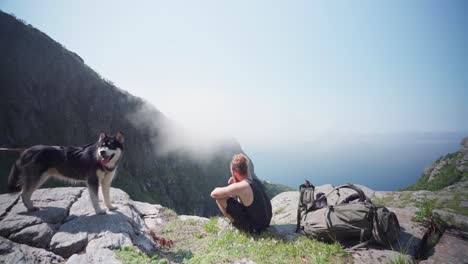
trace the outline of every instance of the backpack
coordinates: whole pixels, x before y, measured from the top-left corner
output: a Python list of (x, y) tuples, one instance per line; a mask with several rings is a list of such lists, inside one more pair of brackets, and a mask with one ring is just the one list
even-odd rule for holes
[[(337, 241), (350, 241), (359, 240), (360, 243), (352, 247), (353, 248), (364, 246), (371, 242), (386, 246), (390, 245), (394, 241), (400, 237), (400, 226), (396, 215), (385, 207), (376, 205), (368, 198), (360, 188), (355, 185), (351, 184), (342, 185), (335, 188), (327, 195), (320, 193), (314, 198), (315, 187), (307, 181), (299, 187), (300, 194), (298, 207), (297, 224), (296, 232), (302, 233), (315, 239), (328, 242)], [(356, 192), (334, 205), (328, 205), (326, 197), (335, 191), (339, 196), (339, 191), (344, 188), (351, 189)]]

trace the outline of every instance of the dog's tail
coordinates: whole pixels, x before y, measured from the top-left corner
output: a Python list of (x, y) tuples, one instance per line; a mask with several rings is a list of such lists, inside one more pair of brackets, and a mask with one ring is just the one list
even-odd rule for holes
[(11, 192), (17, 192), (21, 190), (20, 177), (20, 172), (17, 165), (17, 162), (15, 162), (12, 167), (10, 171), (10, 173), (8, 181), (8, 191)]

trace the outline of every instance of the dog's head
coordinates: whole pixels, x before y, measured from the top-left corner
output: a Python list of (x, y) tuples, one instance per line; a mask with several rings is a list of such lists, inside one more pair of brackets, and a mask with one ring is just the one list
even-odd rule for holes
[(121, 132), (117, 132), (115, 136), (108, 135), (105, 133), (103, 131), (100, 135), (98, 143), (97, 154), (99, 160), (102, 166), (112, 169), (116, 166), (122, 155), (123, 151), (124, 136)]

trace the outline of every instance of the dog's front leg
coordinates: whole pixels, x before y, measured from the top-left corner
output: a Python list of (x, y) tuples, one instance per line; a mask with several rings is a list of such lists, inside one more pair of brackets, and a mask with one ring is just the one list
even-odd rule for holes
[(95, 210), (96, 214), (105, 214), (105, 210), (100, 209), (98, 193), (99, 183), (97, 176), (93, 175), (88, 178), (87, 183), (88, 190), (90, 197), (90, 199)]
[(113, 206), (110, 201), (110, 191), (111, 183), (113, 179), (114, 175), (114, 172), (107, 174), (102, 180), (101, 182), (102, 192), (104, 200), (105, 205), (107, 206), (109, 210), (114, 210), (118, 208), (114, 206)]

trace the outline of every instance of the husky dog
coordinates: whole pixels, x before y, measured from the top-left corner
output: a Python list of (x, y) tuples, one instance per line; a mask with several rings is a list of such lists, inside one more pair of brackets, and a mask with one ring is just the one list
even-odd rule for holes
[(110, 202), (110, 186), (114, 177), (115, 171), (123, 153), (123, 148), (124, 138), (122, 133), (118, 132), (115, 136), (109, 136), (104, 133), (101, 133), (97, 142), (81, 147), (48, 146), (40, 145), (34, 146), (24, 151), (12, 167), (10, 172), (8, 186), (10, 191), (18, 191), (22, 188), (21, 198), (28, 211), (34, 211), (39, 209), (33, 205), (31, 199), (32, 193), (44, 183), (51, 176), (61, 179), (74, 182), (77, 181), (86, 182), (94, 209), (97, 214), (102, 214), (106, 212), (99, 207), (98, 188), (101, 183), (104, 201), (109, 210), (117, 209)]

